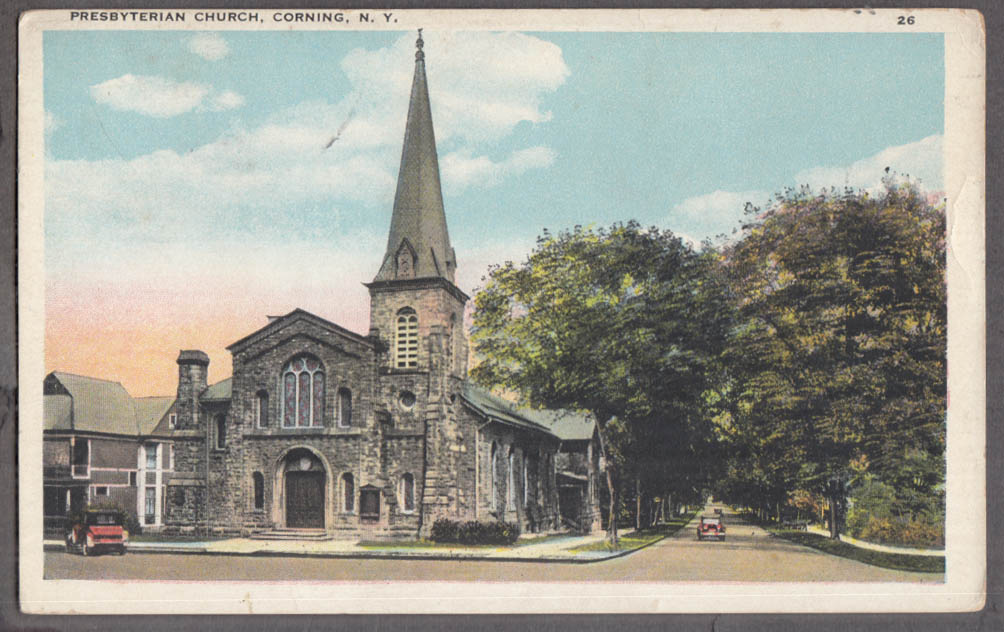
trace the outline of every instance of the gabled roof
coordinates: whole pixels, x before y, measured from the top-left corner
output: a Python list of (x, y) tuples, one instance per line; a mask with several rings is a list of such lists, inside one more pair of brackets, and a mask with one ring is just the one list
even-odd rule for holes
[(227, 378), (223, 380), (207, 387), (200, 395), (200, 400), (210, 400), (215, 401), (226, 400), (230, 400), (232, 396), (232, 378)]
[(244, 337), (228, 346), (227, 349), (233, 353), (238, 351), (250, 343), (274, 332), (279, 331), (295, 322), (302, 320), (313, 324), (352, 341), (372, 347), (373, 342), (367, 337), (354, 332), (325, 319), (298, 308), (297, 308), (287, 314), (273, 319), (265, 326)]
[(139, 434), (144, 435), (152, 434), (161, 420), (175, 402), (175, 397), (145, 397), (134, 399), (134, 403)]
[[(72, 400), (70, 415), (70, 430), (85, 431), (132, 435), (139, 433), (133, 399), (120, 383), (61, 372), (54, 372), (49, 375), (60, 384)], [(60, 409), (65, 406), (64, 402), (50, 401), (51, 395), (45, 399), (43, 405), (54, 405)], [(48, 422), (50, 416), (50, 412), (46, 411), (44, 415)], [(55, 417), (60, 414), (54, 410), (51, 414)]]
[(549, 428), (531, 419), (511, 403), (499, 397), (493, 395), (489, 392), (468, 380), (463, 383), (462, 399), (473, 409), (489, 419), (504, 424), (553, 435)]
[(525, 412), (538, 423), (549, 428), (551, 432), (557, 436), (563, 441), (586, 441), (591, 440), (596, 429), (595, 419), (591, 414), (564, 410), (534, 410)]
[(175, 397), (155, 397), (133, 398), (120, 383), (96, 378), (61, 372), (52, 372), (46, 377), (43, 404), (44, 429), (136, 436), (152, 434), (156, 427), (175, 401)]
[(390, 229), (385, 256), (374, 282), (391, 281), (398, 278), (398, 254), (403, 247), (414, 256), (413, 269), (403, 278), (418, 278), (439, 277), (454, 283), (456, 263), (455, 255), (449, 239), (441, 189), (438, 159), (425, 68), (424, 43), (419, 33), (414, 74)]

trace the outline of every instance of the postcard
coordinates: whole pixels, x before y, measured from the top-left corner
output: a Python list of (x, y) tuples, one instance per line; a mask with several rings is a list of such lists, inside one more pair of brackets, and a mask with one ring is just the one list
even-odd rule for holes
[(981, 609), (986, 594), (984, 286), (985, 32), (981, 14), (962, 10), (368, 10), (251, 8), (47, 10), (22, 15), (19, 44), (19, 496), (21, 609), (30, 613), (250, 613), (955, 612)]

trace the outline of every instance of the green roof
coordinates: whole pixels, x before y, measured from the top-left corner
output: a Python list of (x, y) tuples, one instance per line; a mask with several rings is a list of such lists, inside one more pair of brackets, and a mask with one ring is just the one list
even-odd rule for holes
[(512, 403), (502, 398), (496, 396), (469, 381), (464, 382), (462, 397), (473, 409), (494, 421), (506, 424), (549, 434), (553, 434), (549, 428), (529, 418), (525, 411), (520, 410)]
[(232, 378), (228, 378), (207, 387), (201, 394), (199, 399), (203, 400), (230, 400), (232, 396)]
[(176, 398), (173, 397), (146, 397), (142, 398), (135, 398), (134, 403), (139, 433), (145, 435), (153, 433), (158, 424), (173, 404)]
[(175, 397), (157, 397), (133, 398), (120, 383), (101, 379), (54, 371), (46, 379), (50, 394), (44, 395), (43, 404), (44, 430), (71, 430), (81, 432), (98, 432), (112, 434), (134, 436), (150, 434), (174, 402)]
[(564, 410), (534, 410), (525, 412), (537, 422), (549, 428), (551, 432), (564, 441), (590, 440), (593, 436), (596, 426), (595, 418), (591, 414)]
[(136, 435), (138, 431), (133, 399), (120, 383), (61, 372), (55, 372), (51, 374), (63, 387), (72, 399), (71, 428), (78, 431), (88, 431), (118, 434)]

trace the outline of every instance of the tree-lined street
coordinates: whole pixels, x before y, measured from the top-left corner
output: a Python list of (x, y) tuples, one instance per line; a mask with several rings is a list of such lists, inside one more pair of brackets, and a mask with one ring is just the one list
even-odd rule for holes
[(395, 581), (470, 580), (570, 582), (639, 581), (666, 582), (723, 581), (732, 582), (767, 581), (942, 582), (943, 575), (887, 570), (828, 555), (770, 536), (764, 529), (743, 522), (739, 516), (726, 510), (727, 538), (724, 542), (696, 541), (696, 520), (673, 536), (625, 557), (591, 564), (547, 564), (518, 562), (308, 558), (156, 554), (130, 553), (124, 556), (111, 555), (88, 558), (63, 552), (45, 553), (45, 579), (79, 579), (196, 581), (219, 580), (258, 581), (290, 580), (307, 581)]

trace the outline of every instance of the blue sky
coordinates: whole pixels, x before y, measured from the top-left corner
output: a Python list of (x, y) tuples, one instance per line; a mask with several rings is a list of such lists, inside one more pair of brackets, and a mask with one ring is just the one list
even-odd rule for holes
[[(307, 32), (49, 31), (44, 40), (46, 135), (46, 253), (49, 319), (73, 312), (77, 297), (101, 295), (101, 311), (133, 313), (148, 321), (151, 303), (172, 320), (201, 311), (245, 316), (244, 334), (259, 326), (264, 315), (301, 307), (365, 332), (368, 301), (360, 282), (371, 279), (379, 265), (389, 220), (414, 57), (414, 32)], [(489, 263), (524, 256), (541, 230), (633, 219), (672, 230), (694, 240), (731, 230), (741, 216), (745, 201), (763, 202), (771, 193), (793, 185), (872, 187), (886, 166), (918, 178), (930, 190), (942, 189), (943, 43), (941, 34), (533, 33), (427, 33), (425, 50), (449, 226), (458, 257), (458, 283), (471, 292)], [(237, 338), (183, 343), (221, 349)], [(95, 314), (87, 320), (98, 330), (114, 333), (115, 328)], [(68, 348), (74, 343), (51, 333), (48, 343)], [(125, 299), (145, 303), (141, 311)]]

